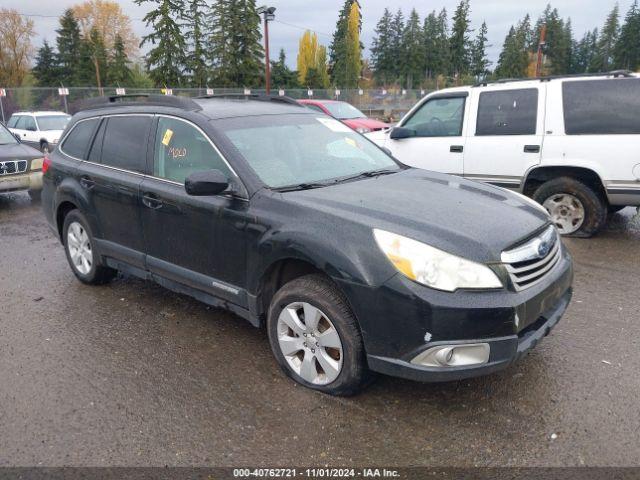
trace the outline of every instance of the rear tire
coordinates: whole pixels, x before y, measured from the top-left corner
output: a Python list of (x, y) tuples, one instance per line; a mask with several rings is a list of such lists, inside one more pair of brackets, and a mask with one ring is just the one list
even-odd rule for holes
[(578, 180), (570, 177), (560, 177), (543, 183), (533, 194), (533, 199), (544, 206), (550, 214), (554, 223), (562, 235), (576, 237), (588, 238), (594, 235), (603, 228), (607, 219), (608, 207), (605, 199), (597, 192), (589, 186)]
[(117, 271), (101, 264), (101, 260), (94, 247), (95, 242), (87, 221), (85, 217), (77, 210), (72, 210), (66, 215), (63, 225), (63, 242), (67, 259), (75, 276), (83, 283), (91, 285), (98, 285), (106, 283), (115, 277)]
[(40, 144), (40, 149), (42, 153), (46, 154), (50, 153), (50, 149), (49, 145), (47, 141), (42, 141)]
[(276, 360), (286, 375), (306, 387), (336, 396), (349, 396), (358, 393), (367, 382), (369, 374), (365, 358), (365, 352), (362, 337), (356, 320), (344, 296), (329, 279), (321, 275), (314, 274), (297, 278), (286, 284), (274, 295), (268, 312), (267, 327), (270, 344)]

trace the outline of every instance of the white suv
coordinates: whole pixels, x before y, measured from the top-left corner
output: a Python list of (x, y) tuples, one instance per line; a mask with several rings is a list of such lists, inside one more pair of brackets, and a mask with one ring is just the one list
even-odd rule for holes
[(17, 135), (22, 142), (36, 148), (39, 148), (42, 152), (47, 153), (57, 145), (64, 129), (69, 121), (71, 117), (64, 112), (48, 111), (40, 112), (17, 112), (12, 115), (7, 125), (11, 132)]
[(367, 135), (374, 141), (390, 150), (400, 161), (411, 166), (453, 174), (517, 190), (539, 202), (546, 208), (562, 234), (586, 237), (593, 235), (604, 225), (608, 214), (627, 206), (640, 206), (640, 77), (626, 72), (613, 72), (609, 74), (506, 81), (437, 91), (422, 99), (393, 130)]

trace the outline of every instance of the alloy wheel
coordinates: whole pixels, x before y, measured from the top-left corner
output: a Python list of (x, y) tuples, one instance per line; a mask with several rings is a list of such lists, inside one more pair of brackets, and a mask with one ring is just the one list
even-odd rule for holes
[(585, 209), (581, 201), (574, 195), (564, 193), (560, 193), (551, 196), (543, 202), (543, 206), (549, 213), (553, 222), (557, 227), (560, 234), (564, 235), (571, 234), (580, 229), (585, 219)]
[(91, 270), (93, 263), (93, 259), (92, 248), (88, 234), (85, 228), (78, 222), (72, 222), (69, 226), (67, 234), (67, 244), (70, 257), (73, 265), (76, 270), (83, 275), (87, 275)]
[(296, 302), (286, 306), (279, 315), (277, 323), (277, 336), (280, 349), (288, 364), (294, 372), (307, 382), (316, 385), (326, 385), (332, 383), (340, 374), (343, 363), (343, 347), (337, 330), (329, 318), (321, 310), (306, 302)]

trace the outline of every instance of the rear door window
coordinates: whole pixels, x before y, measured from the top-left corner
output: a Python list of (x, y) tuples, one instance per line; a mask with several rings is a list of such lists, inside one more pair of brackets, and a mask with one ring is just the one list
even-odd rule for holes
[(15, 115), (11, 117), (7, 125), (10, 128), (16, 128), (18, 121), (21, 117), (19, 116), (15, 116)]
[(144, 173), (146, 169), (146, 157), (148, 137), (152, 122), (152, 116), (132, 115), (109, 117), (104, 135), (101, 159), (102, 164), (121, 169), (140, 173)]
[(538, 88), (527, 89), (507, 90), (484, 92), (480, 93), (476, 130), (476, 136), (526, 135), (536, 135), (538, 104)]
[(61, 149), (64, 153), (77, 159), (85, 160), (94, 131), (99, 119), (95, 118), (78, 122), (72, 129), (65, 139), (61, 147)]
[(563, 83), (563, 98), (565, 129), (567, 135), (636, 134), (640, 134), (640, 78), (624, 78), (620, 79), (586, 80), (580, 81), (567, 81)]

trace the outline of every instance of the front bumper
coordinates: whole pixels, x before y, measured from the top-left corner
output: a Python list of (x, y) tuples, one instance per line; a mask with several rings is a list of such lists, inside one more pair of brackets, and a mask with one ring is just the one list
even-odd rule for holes
[(43, 185), (42, 175), (42, 171), (32, 171), (24, 173), (13, 175), (0, 176), (0, 193), (25, 190), (41, 190)]
[(518, 334), (499, 338), (444, 342), (430, 343), (429, 348), (444, 344), (449, 345), (479, 343), (487, 343), (490, 347), (489, 361), (482, 365), (467, 367), (428, 367), (416, 365), (404, 360), (379, 357), (372, 355), (368, 356), (369, 367), (373, 370), (384, 374), (418, 381), (433, 382), (454, 381), (489, 374), (506, 368), (532, 349), (554, 328), (561, 318), (569, 305), (573, 290), (568, 289), (553, 309), (542, 314), (539, 320)]
[[(493, 291), (472, 291), (440, 292), (420, 285), (398, 274), (379, 287), (364, 287), (345, 282), (341, 285), (348, 297), (361, 327), (369, 367), (376, 372), (422, 381), (450, 381), (487, 374), (507, 367), (536, 345), (556, 325), (569, 305), (572, 293), (573, 270), (571, 258), (563, 246), (560, 261), (546, 276), (542, 282), (522, 291), (516, 291), (511, 287)], [(490, 347), (488, 362), (479, 365), (463, 366), (425, 366), (412, 363), (421, 353), (441, 345), (466, 345), (487, 343)]]

